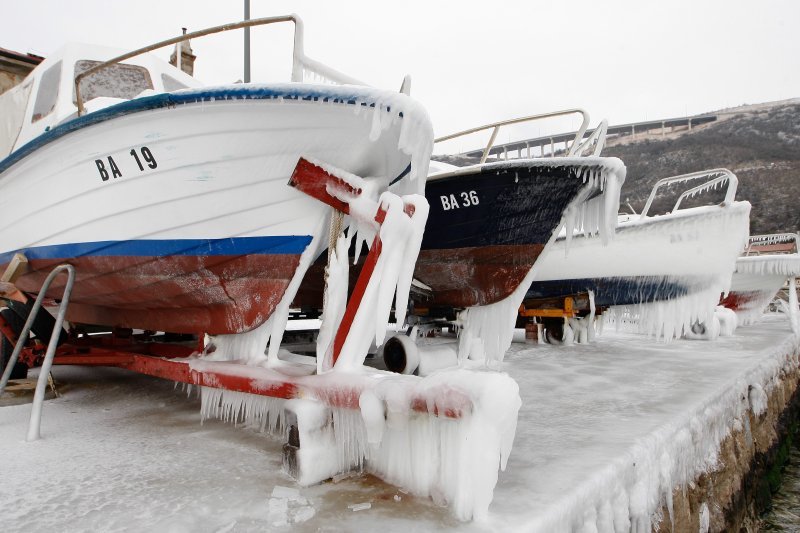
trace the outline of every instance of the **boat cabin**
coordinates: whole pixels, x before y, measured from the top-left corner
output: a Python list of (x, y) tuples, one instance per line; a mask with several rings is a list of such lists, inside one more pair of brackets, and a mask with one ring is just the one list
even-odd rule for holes
[[(123, 54), (125, 50), (84, 44), (69, 44), (42, 61), (20, 85), (0, 95), (0, 113), (5, 119), (0, 126), (0, 159), (52, 128), (77, 117), (78, 108), (74, 80), (77, 75), (103, 62)], [(179, 69), (151, 55), (140, 55), (92, 74), (82, 80), (80, 90), (87, 114), (137, 97), (201, 86), (199, 82)]]

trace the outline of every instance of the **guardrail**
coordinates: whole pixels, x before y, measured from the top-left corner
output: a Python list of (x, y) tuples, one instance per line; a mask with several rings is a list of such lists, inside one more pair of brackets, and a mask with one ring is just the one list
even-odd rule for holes
[(727, 182), (728, 185), (723, 205), (729, 205), (733, 203), (738, 186), (738, 179), (729, 169), (719, 168), (665, 178), (658, 180), (654, 186), (644, 208), (641, 213), (642, 218), (646, 216), (657, 194), (658, 190), (663, 186), (703, 179), (708, 180), (701, 184), (685, 191), (679, 196), (672, 211), (673, 212), (679, 209), (681, 202), (685, 199), (720, 186)]
[[(718, 117), (714, 115), (699, 115), (691, 117), (676, 118), (632, 123), (608, 126), (606, 134), (607, 138), (630, 136), (635, 137), (640, 134), (648, 134), (655, 130), (661, 130), (661, 136), (666, 135), (666, 128), (673, 130), (684, 126), (690, 130), (694, 127), (716, 121)], [(573, 133), (549, 135), (496, 145), (490, 154), (527, 150), (530, 155), (530, 150), (537, 147), (543, 152), (545, 146), (549, 144), (551, 148), (551, 152), (555, 152), (555, 146), (567, 142), (573, 137)], [(459, 154), (475, 158), (479, 155), (476, 151), (472, 150)], [(587, 130), (587, 133), (593, 133), (595, 130)]]
[(327, 66), (306, 56), (304, 52), (303, 40), (304, 36), (304, 26), (302, 20), (297, 14), (262, 18), (226, 24), (184, 34), (126, 53), (94, 66), (81, 73), (75, 77), (75, 89), (79, 116), (85, 113), (85, 109), (80, 88), (80, 82), (85, 78), (101, 70), (136, 56), (161, 48), (195, 38), (217, 33), (256, 26), (287, 22), (293, 22), (295, 26), (293, 60), (291, 81), (302, 82), (305, 71), (310, 71), (335, 83), (342, 84), (368, 85), (360, 81)]
[(580, 128), (575, 134), (568, 155), (575, 155), (579, 148), (583, 147), (581, 141), (588, 127), (589, 121), (589, 114), (580, 108), (572, 109), (547, 113), (528, 116), (519, 118), (496, 122), (448, 135), (434, 139), (434, 143), (438, 143), (485, 130), (493, 129), (490, 139), (486, 147), (483, 151), (480, 162), (484, 164), (493, 146), (500, 128), (504, 126), (549, 118), (574, 114), (580, 114), (582, 117), (582, 122)]
[(799, 238), (797, 233), (781, 233), (779, 234), (773, 234), (750, 236), (744, 254), (746, 257), (752, 253), (758, 254), (764, 252), (758, 249), (759, 247), (770, 248), (768, 253), (800, 253)]

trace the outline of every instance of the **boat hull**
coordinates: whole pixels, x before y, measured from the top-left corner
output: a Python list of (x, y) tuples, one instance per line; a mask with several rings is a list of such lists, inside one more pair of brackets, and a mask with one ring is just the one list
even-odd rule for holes
[(523, 160), (516, 164), (485, 165), (476, 167), (470, 172), (462, 171), (448, 177), (429, 179), (425, 189), (430, 208), (426, 230), (415, 270), (415, 278), (433, 288), (432, 305), (458, 308), (487, 305), (501, 301), (513, 293), (534, 265), (547, 244), (562, 222), (567, 209), (600, 193), (602, 186), (599, 180), (588, 179), (588, 175), (609, 168), (624, 168), (614, 160), (602, 158), (575, 159), (569, 161), (547, 160), (532, 164)]
[(796, 254), (748, 256), (739, 258), (736, 271), (732, 277), (730, 293), (721, 300), (720, 304), (736, 312), (740, 323), (745, 324), (753, 323), (760, 319), (766, 306), (772, 302), (778, 292), (786, 282), (787, 278), (800, 276), (800, 256)]
[(729, 289), (736, 258), (746, 240), (750, 205), (746, 202), (737, 202), (730, 206), (712, 206), (688, 209), (673, 214), (620, 223), (612, 240), (606, 246), (598, 238), (573, 237), (568, 244), (563, 237), (558, 239), (539, 262), (536, 276), (526, 296), (526, 305), (534, 305), (537, 300), (578, 295), (592, 291), (596, 306), (623, 306), (671, 300), (703, 292), (711, 292), (709, 304), (713, 307), (721, 294)]
[[(417, 120), (407, 108), (405, 117), (385, 119), (376, 132), (372, 115), (389, 111), (374, 101), (375, 91), (369, 88), (364, 99), (352, 95), (356, 88), (288, 86), (183, 91), (180, 99), (147, 98), (100, 111), (104, 121), (87, 114), (47, 138), (20, 149), (0, 165), (0, 269), (19, 251), (29, 258), (29, 268), (17, 281), (18, 288), (35, 295), (50, 268), (64, 261), (76, 265), (77, 279), (66, 317), (71, 321), (177, 332), (237, 333), (252, 329), (268, 319), (301, 263), (301, 257), (326, 222), (329, 208), (286, 185), (299, 156), (311, 157), (360, 176), (371, 176), (379, 190), (407, 174), (411, 156), (399, 148), (402, 120)], [(58, 282), (46, 296), (60, 299), (64, 282)]]

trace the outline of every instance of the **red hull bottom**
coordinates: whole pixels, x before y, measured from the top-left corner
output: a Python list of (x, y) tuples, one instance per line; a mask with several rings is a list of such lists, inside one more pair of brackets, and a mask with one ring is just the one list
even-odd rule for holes
[(415, 278), (424, 283), (433, 289), (432, 304), (459, 308), (493, 304), (509, 296), (521, 283), (532, 267), (544, 248), (544, 244), (527, 244), (523, 245), (500, 245), (446, 249), (421, 250), (414, 273)]
[(774, 295), (768, 292), (755, 290), (756, 291), (731, 291), (726, 297), (721, 299), (720, 305), (735, 311), (753, 311), (760, 310), (767, 305)]
[[(448, 249), (420, 250), (413, 277), (432, 288), (432, 297), (427, 302), (417, 302), (419, 306), (432, 305), (459, 308), (495, 303), (509, 296), (525, 278), (544, 248), (544, 244), (502, 245)], [(294, 301), (295, 306), (305, 308), (321, 308), (324, 288), (324, 263), (321, 259), (310, 268)], [(358, 265), (350, 270), (350, 288), (354, 283), (363, 264), (361, 260)]]
[[(27, 271), (16, 282), (17, 288), (35, 295), (54, 266), (67, 262), (76, 268), (76, 278), (66, 317), (70, 322), (181, 333), (233, 334), (251, 330), (266, 321), (275, 310), (299, 264), (300, 254), (252, 254), (248, 255), (182, 256), (97, 256), (63, 259), (31, 260)], [(46, 296), (57, 300), (61, 298), (67, 276), (58, 276)]]

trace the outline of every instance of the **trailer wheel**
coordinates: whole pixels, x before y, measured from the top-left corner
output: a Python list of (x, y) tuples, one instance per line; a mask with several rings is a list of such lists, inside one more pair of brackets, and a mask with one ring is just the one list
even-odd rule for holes
[(707, 330), (705, 322), (695, 321), (691, 326), (691, 332), (695, 334), (700, 336), (705, 335)]
[(562, 318), (545, 318), (543, 321), (545, 332), (545, 339), (550, 344), (559, 345), (563, 343), (564, 329), (563, 330), (564, 323)]
[[(0, 334), (0, 372), (4, 372), (8, 362), (13, 352), (13, 345), (6, 337)], [(0, 313), (3, 318), (18, 335), (24, 326), (24, 321), (15, 313), (9, 309), (3, 309)], [(28, 366), (18, 361), (11, 372), (10, 379), (23, 379), (27, 378)]]
[(386, 341), (383, 348), (383, 356), (384, 362), (388, 370), (402, 374), (414, 374), (418, 369), (420, 360), (419, 353), (415, 342), (408, 336), (404, 334), (398, 334)]

